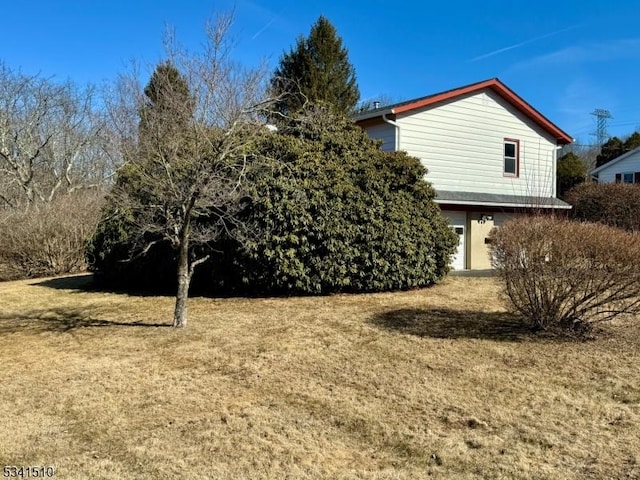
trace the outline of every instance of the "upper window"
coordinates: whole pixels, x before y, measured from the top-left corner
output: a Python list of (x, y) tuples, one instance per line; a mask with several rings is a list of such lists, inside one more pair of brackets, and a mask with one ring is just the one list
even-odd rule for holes
[(517, 177), (519, 174), (519, 140), (509, 139), (504, 139), (504, 175)]
[(634, 177), (633, 173), (624, 173), (623, 176), (623, 183), (634, 183)]

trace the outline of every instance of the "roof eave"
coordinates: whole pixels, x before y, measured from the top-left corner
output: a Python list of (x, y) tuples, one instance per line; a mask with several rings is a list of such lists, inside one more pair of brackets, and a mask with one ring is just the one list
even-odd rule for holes
[(562, 145), (566, 145), (572, 143), (574, 139), (539, 112), (532, 106), (514, 92), (497, 78), (486, 80), (430, 96), (418, 100), (413, 102), (409, 102), (369, 112), (355, 118), (356, 122), (383, 116), (385, 114), (399, 114), (425, 107), (461, 96), (488, 88), (492, 89), (515, 107), (534, 121), (541, 127), (555, 138), (557, 144)]
[(464, 201), (466, 200), (448, 200), (435, 198), (434, 202), (439, 204), (458, 205), (471, 206), (494, 207), (523, 208), (528, 208), (532, 209), (536, 208), (549, 209), (560, 209), (567, 210), (572, 209), (572, 205), (543, 205), (531, 203), (528, 204), (524, 203), (500, 202)]
[(395, 112), (393, 108), (385, 108), (381, 109), (377, 109), (373, 111), (366, 112), (362, 114), (357, 115), (353, 120), (357, 123), (361, 121), (367, 120), (379, 117), (386, 115), (394, 114)]

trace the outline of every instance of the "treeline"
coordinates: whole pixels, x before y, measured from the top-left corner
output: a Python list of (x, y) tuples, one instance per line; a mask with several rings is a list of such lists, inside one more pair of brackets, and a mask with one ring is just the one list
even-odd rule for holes
[[(141, 99), (140, 84), (145, 80), (126, 74), (115, 84), (99, 90), (92, 86), (83, 86), (38, 75), (29, 76), (0, 62), (0, 230), (0, 280), (68, 273), (86, 269), (84, 249), (97, 224), (102, 199), (112, 186), (118, 168), (132, 159), (124, 156), (130, 153), (138, 135), (138, 125), (126, 122), (134, 118)], [(278, 101), (270, 103), (271, 114), (255, 119), (262, 124), (274, 115), (288, 115), (308, 104), (324, 100), (337, 111), (347, 114), (353, 111), (360, 96), (353, 67), (348, 60), (348, 54), (334, 28), (325, 17), (320, 17), (305, 40), (299, 39), (296, 47), (282, 57), (279, 68), (269, 78), (264, 71), (252, 71), (253, 77), (238, 75), (238, 84), (244, 84), (245, 94), (264, 95), (252, 99), (257, 103), (272, 98)], [(239, 88), (227, 74), (226, 85), (217, 85), (215, 102), (227, 102), (215, 112), (196, 112), (219, 117), (233, 116)], [(222, 15), (216, 23), (216, 34), (226, 35), (231, 25), (231, 17)], [(197, 66), (192, 63), (188, 75), (203, 77), (205, 66)], [(209, 72), (210, 81), (219, 81), (226, 73), (220, 70)], [(167, 55), (182, 55), (175, 44)], [(321, 63), (330, 69), (330, 77), (318, 68)]]
[(0, 63), (0, 232), (0, 280), (80, 271), (86, 268), (83, 253), (86, 242), (97, 222), (102, 198), (118, 165), (122, 162), (111, 142), (111, 131), (104, 111), (97, 106), (97, 94), (93, 87), (81, 87), (70, 82), (60, 82), (39, 76), (29, 76)]
[(640, 146), (640, 132), (635, 132), (625, 138), (612, 137), (599, 148), (594, 146), (589, 147), (569, 145), (565, 151), (558, 159), (556, 172), (557, 174), (557, 194), (562, 199), (570, 189), (577, 185), (590, 180), (588, 177), (590, 171), (618, 157), (623, 154)]

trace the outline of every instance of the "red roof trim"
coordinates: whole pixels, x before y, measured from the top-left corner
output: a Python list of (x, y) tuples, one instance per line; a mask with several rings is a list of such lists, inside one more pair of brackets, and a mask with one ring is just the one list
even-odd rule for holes
[(487, 88), (491, 88), (515, 107), (537, 123), (556, 138), (557, 142), (561, 144), (570, 144), (573, 140), (568, 134), (555, 125), (529, 104), (496, 78), (469, 85), (398, 106), (392, 109), (392, 114), (397, 114), (428, 106), (455, 98)]

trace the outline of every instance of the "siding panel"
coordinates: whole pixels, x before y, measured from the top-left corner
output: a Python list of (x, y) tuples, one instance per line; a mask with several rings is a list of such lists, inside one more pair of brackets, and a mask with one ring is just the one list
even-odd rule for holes
[[(420, 159), (428, 170), (427, 180), (431, 181), (436, 189), (445, 190), (520, 195), (554, 196), (556, 143), (554, 139), (497, 94), (489, 90), (478, 93), (420, 111), (399, 115), (396, 121), (400, 126), (399, 148)], [(520, 140), (520, 178), (505, 177), (503, 171), (503, 138), (511, 138)], [(381, 138), (379, 126), (368, 128), (372, 137)]]
[(366, 128), (366, 131), (369, 137), (375, 139), (380, 139), (383, 143), (381, 149), (384, 151), (395, 151), (395, 127), (387, 123), (381, 123)]

